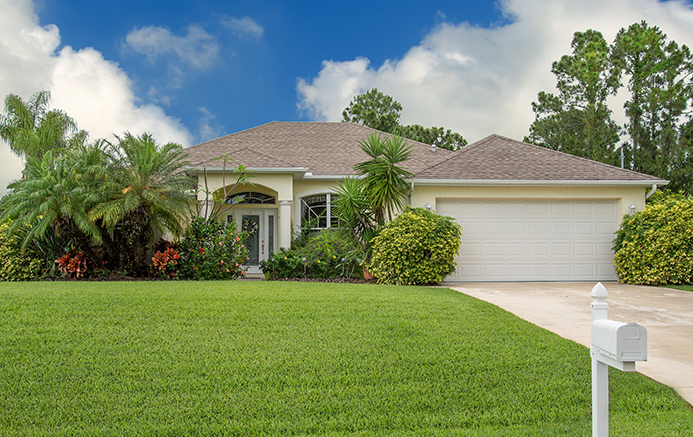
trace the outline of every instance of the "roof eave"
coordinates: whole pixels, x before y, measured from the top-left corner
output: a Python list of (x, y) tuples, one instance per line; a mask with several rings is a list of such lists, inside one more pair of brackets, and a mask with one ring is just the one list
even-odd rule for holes
[(510, 185), (515, 186), (559, 186), (563, 187), (568, 186), (605, 186), (638, 187), (649, 188), (655, 184), (659, 186), (667, 185), (670, 181), (661, 179), (651, 180), (523, 180), (501, 179), (419, 179), (415, 178), (411, 180), (415, 185), (432, 186), (506, 186)]

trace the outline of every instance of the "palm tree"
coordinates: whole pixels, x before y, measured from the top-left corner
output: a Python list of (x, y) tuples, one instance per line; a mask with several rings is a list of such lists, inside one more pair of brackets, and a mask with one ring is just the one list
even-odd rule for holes
[(391, 222), (393, 212), (403, 208), (403, 202), (409, 187), (406, 179), (414, 174), (398, 165), (410, 159), (412, 153), (411, 147), (406, 144), (402, 137), (396, 136), (388, 136), (386, 140), (377, 134), (370, 134), (367, 139), (359, 142), (360, 147), (371, 159), (355, 165), (354, 168), (359, 175), (363, 176), (364, 191), (370, 199), (370, 206), (379, 225), (384, 224), (386, 215)]
[(101, 141), (90, 145), (83, 145), (63, 153), (53, 150), (45, 151), (42, 160), (28, 154), (23, 178), (12, 183), (8, 187), (12, 191), (1, 199), (4, 211), (0, 218), (0, 222), (12, 218), (12, 224), (9, 230), (10, 234), (22, 234), (22, 249), (26, 249), (30, 244), (55, 236), (64, 242), (88, 253), (91, 249), (92, 242), (101, 243), (101, 229), (88, 218), (88, 210), (98, 202), (100, 182), (106, 179), (105, 167), (106, 158)]
[(64, 149), (85, 143), (87, 135), (85, 131), (78, 131), (75, 121), (63, 111), (58, 109), (48, 110), (51, 94), (47, 91), (40, 91), (35, 94), (27, 101), (14, 94), (7, 94), (5, 101), (5, 114), (0, 115), (0, 137), (8, 143), (12, 152), (21, 157), (27, 157), (31, 156), (39, 159), (49, 150)]
[(188, 216), (190, 199), (185, 190), (192, 187), (191, 178), (182, 171), (187, 164), (181, 144), (169, 143), (159, 147), (151, 135), (146, 133), (138, 137), (126, 132), (122, 138), (117, 137), (118, 143), (111, 146), (109, 152), (111, 164), (105, 191), (109, 197), (98, 203), (89, 213), (89, 219), (94, 222), (99, 221), (108, 232), (103, 235), (111, 249), (111, 261), (115, 261), (114, 267), (120, 270), (131, 268), (138, 269), (143, 268), (145, 249), (152, 242), (155, 228), (162, 233), (166, 230), (179, 237), (183, 232)]

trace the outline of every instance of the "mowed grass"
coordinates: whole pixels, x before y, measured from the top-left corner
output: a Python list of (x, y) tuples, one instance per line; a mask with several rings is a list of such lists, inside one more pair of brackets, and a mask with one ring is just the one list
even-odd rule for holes
[(693, 285), (690, 284), (686, 285), (682, 285), (684, 284), (680, 285), (668, 285), (665, 287), (669, 288), (682, 290), (687, 291), (693, 291)]
[[(539, 328), (489, 304), (443, 288), (275, 282), (233, 281), (229, 282), (44, 283), (0, 283), (0, 435), (101, 435), (203, 436), (207, 435), (510, 436), (591, 436), (590, 357), (586, 348)], [(637, 374), (611, 371), (611, 436), (680, 436), (693, 434), (693, 411), (674, 391)]]

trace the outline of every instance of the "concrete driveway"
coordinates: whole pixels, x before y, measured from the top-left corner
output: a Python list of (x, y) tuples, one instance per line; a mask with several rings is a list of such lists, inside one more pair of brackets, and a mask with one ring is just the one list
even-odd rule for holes
[[(672, 387), (689, 403), (693, 405), (693, 292), (654, 287), (626, 285), (617, 283), (603, 283), (608, 292), (609, 318), (623, 322), (637, 322), (648, 330), (648, 361), (635, 364), (637, 371), (655, 380)], [(491, 283), (487, 284), (445, 284), (450, 288), (498, 306), (528, 321), (566, 338), (590, 347), (591, 327), (591, 291), (596, 283)]]

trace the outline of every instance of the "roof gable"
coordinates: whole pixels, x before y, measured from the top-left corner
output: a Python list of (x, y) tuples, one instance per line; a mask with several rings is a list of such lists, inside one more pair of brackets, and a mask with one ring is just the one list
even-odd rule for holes
[(506, 180), (551, 181), (646, 181), (666, 183), (663, 179), (628, 170), (591, 160), (508, 138), (494, 134), (456, 151), (453, 156), (418, 173), (415, 178), (426, 179), (471, 180)]

